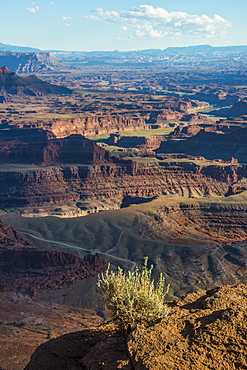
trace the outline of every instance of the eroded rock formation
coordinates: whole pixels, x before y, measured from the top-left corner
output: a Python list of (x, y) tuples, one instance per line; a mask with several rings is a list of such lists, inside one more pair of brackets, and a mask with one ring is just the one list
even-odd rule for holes
[(163, 141), (160, 146), (156, 151), (158, 153), (183, 153), (191, 155), (202, 156), (206, 158), (211, 159), (220, 158), (224, 160), (228, 160), (232, 158), (232, 157), (236, 158), (241, 162), (246, 162), (247, 154), (247, 145), (246, 140), (247, 134), (247, 130), (245, 127), (225, 133), (209, 132), (203, 129), (200, 130), (196, 135), (189, 137), (185, 140), (179, 141)]
[(1, 238), (0, 245), (0, 287), (1, 291), (15, 291), (34, 296), (43, 291), (54, 289), (59, 289), (63, 286), (74, 283), (79, 280), (94, 276), (100, 271), (104, 270), (105, 264), (100, 258), (98, 254), (85, 256), (84, 258), (80, 258), (75, 254), (63, 252), (55, 250), (45, 250), (39, 249), (16, 234), (15, 230), (0, 221), (0, 234)]
[(94, 329), (69, 334), (43, 344), (37, 348), (25, 370), (52, 370), (56, 368), (63, 370), (71, 369), (75, 370), (83, 369), (87, 370), (92, 369), (99, 370), (105, 367), (110, 370), (120, 369), (133, 370), (145, 370), (164, 369), (175, 370), (179, 369), (188, 370), (201, 370), (213, 368), (215, 370), (232, 369), (236, 368), (243, 369), (247, 368), (247, 343), (246, 339), (247, 321), (246, 311), (247, 307), (247, 287), (243, 285), (227, 286), (191, 294), (176, 302), (169, 303), (170, 313), (166, 319), (148, 328), (139, 327), (130, 334), (126, 341), (121, 333), (111, 324)]
[[(35, 130), (36, 132), (32, 136), (33, 130), (27, 130), (28, 135), (25, 136), (26, 143), (15, 141), (0, 141), (0, 162), (4, 163), (8, 162), (36, 164), (49, 165), (53, 165), (65, 163), (77, 163), (88, 164), (107, 163), (111, 161), (109, 152), (100, 147), (93, 141), (87, 139), (80, 135), (72, 135), (63, 139), (54, 139), (54, 136), (50, 132), (39, 130)], [(17, 136), (19, 130), (22, 134), (24, 131), (16, 129), (15, 131)], [(36, 138), (37, 142), (33, 141), (33, 136)], [(50, 140), (42, 141), (49, 138), (54, 140)], [(12, 130), (10, 130), (11, 135)]]
[(236, 102), (228, 112), (228, 114), (227, 112), (228, 117), (238, 117), (247, 114), (247, 101), (245, 100), (241, 100), (237, 102)]
[(40, 80), (36, 75), (31, 75), (24, 77), (20, 77), (5, 66), (0, 69), (0, 90), (1, 94), (6, 95), (6, 94), (22, 96), (22, 95), (35, 96), (50, 94), (67, 94), (67, 95), (72, 93), (72, 91), (66, 87), (53, 85), (47, 82)]
[(114, 115), (94, 115), (81, 118), (77, 118), (68, 120), (57, 120), (50, 122), (39, 123), (33, 124), (33, 127), (42, 127), (43, 129), (52, 131), (55, 136), (59, 138), (63, 138), (68, 136), (72, 134), (79, 134), (89, 136), (100, 135), (113, 132), (122, 131), (133, 131), (142, 129), (146, 129), (149, 127), (146, 123), (145, 117), (140, 116), (134, 117), (128, 114), (124, 115), (112, 114)]
[[(142, 237), (146, 238), (159, 239), (163, 241), (175, 244), (184, 244), (196, 245), (199, 243), (232, 243), (236, 241), (245, 241), (247, 237), (246, 215), (247, 207), (245, 204), (228, 203), (206, 203), (201, 200), (200, 202), (180, 203), (166, 207), (161, 205), (158, 211), (158, 215), (148, 221), (146, 225), (142, 228), (141, 233)], [(241, 253), (239, 253), (240, 260), (239, 265), (247, 266), (245, 262), (246, 255), (244, 254), (241, 260)]]
[(71, 201), (118, 199), (120, 205), (124, 196), (128, 195), (144, 197), (151, 197), (155, 195), (174, 194), (186, 197), (217, 196), (226, 194), (231, 185), (246, 176), (246, 166), (237, 164), (226, 166), (218, 165), (201, 166), (191, 162), (181, 162), (139, 163), (119, 160), (114, 163), (87, 165), (67, 165), (48, 168), (33, 168), (23, 166), (21, 170), (0, 169), (0, 203), (2, 207), (21, 206), (19, 207), (67, 203)]
[(18, 52), (0, 52), (0, 65), (5, 65), (11, 70), (15, 71), (17, 73), (26, 73), (30, 74), (42, 71), (50, 71), (58, 68), (61, 65), (48, 53), (40, 53)]
[(137, 148), (148, 149), (152, 150), (157, 149), (160, 145), (161, 141), (164, 140), (163, 137), (159, 136), (144, 137), (140, 136), (122, 136), (118, 134), (110, 134), (110, 136), (107, 140), (101, 140), (109, 145), (113, 145), (125, 148)]

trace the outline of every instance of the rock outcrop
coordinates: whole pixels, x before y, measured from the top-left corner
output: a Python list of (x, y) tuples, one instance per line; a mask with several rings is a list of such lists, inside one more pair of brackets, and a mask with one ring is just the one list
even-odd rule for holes
[(0, 234), (1, 238), (0, 245), (0, 291), (16, 291), (33, 296), (41, 292), (53, 289), (61, 289), (62, 286), (69, 285), (79, 280), (94, 276), (105, 268), (105, 263), (100, 258), (98, 254), (94, 255), (89, 255), (82, 258), (75, 254), (52, 250), (47, 250), (39, 249), (16, 234), (15, 230), (0, 221)]
[(247, 166), (237, 164), (226, 166), (218, 165), (201, 166), (191, 162), (180, 162), (138, 163), (131, 161), (125, 161), (115, 160), (115, 163), (110, 163), (86, 165), (62, 165), (54, 167), (34, 168), (23, 166), (19, 169), (14, 168), (1, 168), (0, 175), (0, 207), (18, 207), (52, 205), (71, 202), (77, 202), (81, 200), (118, 200), (119, 206), (123, 199), (127, 195), (143, 197), (151, 197), (156, 195), (175, 194), (186, 197), (217, 196), (226, 194), (231, 185), (246, 176)]
[(194, 94), (192, 98), (208, 102), (210, 104), (214, 104), (219, 105), (221, 104), (227, 106), (225, 105), (235, 104), (240, 98), (240, 96), (235, 94), (229, 93), (228, 92), (217, 89), (206, 89), (201, 91)]
[(178, 138), (188, 137), (195, 136), (198, 132), (202, 130), (202, 127), (198, 125), (190, 125), (182, 126), (180, 125), (176, 127), (173, 132), (171, 132), (169, 136), (171, 137)]
[(241, 100), (237, 102), (236, 102), (232, 107), (227, 113), (228, 117), (238, 117), (247, 114), (247, 101), (245, 100)]
[[(247, 237), (246, 217), (247, 207), (245, 204), (223, 203), (207, 203), (200, 200), (200, 202), (195, 201), (188, 204), (182, 202), (169, 207), (160, 206), (155, 217), (148, 220), (145, 226), (141, 229), (140, 233), (143, 238), (148, 238), (157, 239), (174, 244), (184, 244), (194, 246), (200, 243), (233, 243), (236, 241), (245, 241)], [(239, 253), (239, 265), (246, 267), (245, 259), (247, 255)]]
[[(110, 153), (97, 145), (96, 143), (80, 135), (72, 135), (63, 139), (55, 139), (51, 132), (39, 130), (27, 129), (27, 135), (24, 136), (25, 143), (17, 141), (0, 141), (0, 163), (12, 162), (22, 164), (20, 163), (50, 165), (75, 163), (82, 164), (95, 164), (113, 162), (110, 158)], [(23, 134), (23, 130), (15, 130), (6, 131), (12, 138), (11, 132), (13, 132), (17, 135), (19, 131)]]
[(84, 117), (66, 120), (57, 120), (49, 122), (41, 122), (33, 123), (31, 127), (42, 128), (51, 131), (55, 136), (59, 138), (63, 138), (68, 136), (72, 134), (79, 134), (87, 136), (91, 136), (100, 135), (108, 133), (126, 131), (134, 131), (142, 129), (146, 129), (150, 126), (146, 122), (145, 117), (139, 116), (135, 117), (127, 114), (125, 115), (114, 114), (110, 115), (91, 115)]
[(94, 329), (68, 334), (43, 344), (37, 348), (25, 370), (52, 370), (58, 368), (62, 370), (87, 370), (91, 369), (98, 370), (105, 368), (109, 370), (121, 369), (150, 370), (164, 369), (173, 370), (181, 369), (186, 370), (197, 370), (212, 369), (216, 370), (233, 369), (245, 369), (247, 365), (247, 342), (246, 338), (247, 322), (247, 286), (243, 285), (225, 286), (208, 291), (203, 291), (191, 294), (176, 302), (169, 302), (170, 314), (160, 322), (148, 328), (139, 327), (131, 333), (126, 340), (121, 333), (111, 324)]
[[(34, 128), (28, 128), (24, 129), (20, 128), (15, 128), (9, 127), (6, 123), (6, 127), (2, 129), (0, 129), (0, 149), (3, 155), (5, 146), (6, 144), (6, 149), (9, 148), (8, 151), (12, 146), (12, 148), (16, 147), (21, 144), (18, 143), (35, 143), (47, 141), (56, 138), (54, 134), (51, 132), (47, 130), (38, 129)], [(12, 143), (4, 143), (7, 141), (12, 141), (19, 142), (14, 144)], [(4, 124), (1, 125), (4, 126)]]
[(20, 77), (5, 66), (0, 69), (0, 93), (4, 95), (8, 94), (22, 96), (22, 95), (33, 96), (37, 96), (51, 94), (66, 94), (68, 95), (72, 93), (72, 91), (66, 87), (53, 85), (47, 82), (40, 80), (36, 75), (31, 75), (24, 77)]
[(38, 52), (35, 53), (31, 52), (0, 52), (0, 65), (5, 65), (9, 69), (18, 73), (24, 73), (29, 74), (36, 73), (42, 71), (53, 71), (59, 68), (60, 64), (53, 58), (51, 57), (50, 53), (46, 53)]
[[(182, 161), (171, 160), (165, 156), (161, 156), (152, 161), (146, 161), (142, 157), (140, 161), (124, 160), (111, 157), (110, 153), (92, 141), (80, 135), (73, 135), (63, 139), (55, 139), (32, 143), (22, 143), (15, 141), (0, 141), (0, 203), (1, 207), (14, 207), (39, 206), (74, 203), (79, 201), (92, 200), (104, 201), (114, 199), (120, 206), (124, 197), (128, 196), (141, 197), (152, 197), (157, 195), (174, 194), (185, 197), (217, 196), (228, 194), (230, 186), (233, 194), (238, 188), (243, 190), (247, 187), (243, 180), (247, 175), (247, 168), (236, 161), (214, 164), (201, 158), (201, 164), (192, 158)], [(145, 147), (145, 143), (140, 139), (140, 147)], [(47, 131), (46, 136), (51, 134)]]
[(75, 308), (70, 305), (68, 306), (45, 302), (39, 302), (36, 298), (32, 298), (19, 292), (0, 292), (0, 370), (23, 370), (30, 360), (31, 355), (39, 345), (47, 341), (47, 339), (59, 336), (85, 328), (96, 325), (102, 322), (102, 318), (98, 316), (92, 311), (87, 309)]
[(139, 136), (122, 136), (119, 134), (110, 134), (110, 137), (107, 139), (101, 141), (104, 142), (110, 145), (118, 146), (124, 148), (137, 148), (148, 149), (152, 150), (157, 149), (160, 145), (160, 144), (164, 137), (158, 136), (145, 137)]
[(158, 153), (183, 153), (198, 156), (202, 156), (208, 159), (213, 159), (220, 158), (226, 161), (233, 157), (237, 159), (241, 162), (246, 162), (247, 154), (247, 144), (246, 140), (247, 134), (247, 128), (241, 128), (236, 130), (225, 133), (209, 132), (203, 129), (200, 130), (195, 136), (189, 137), (185, 140), (179, 141), (167, 140), (169, 141), (163, 141), (160, 146), (156, 151)]

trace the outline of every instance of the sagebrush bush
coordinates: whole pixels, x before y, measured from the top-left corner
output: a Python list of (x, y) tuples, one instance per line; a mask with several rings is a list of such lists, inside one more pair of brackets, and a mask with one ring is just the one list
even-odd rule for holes
[(111, 313), (116, 324), (123, 329), (134, 329), (138, 324), (142, 324), (146, 325), (151, 324), (168, 315), (168, 308), (164, 303), (164, 298), (168, 291), (169, 285), (165, 290), (165, 281), (164, 276), (160, 274), (157, 284), (155, 284), (151, 277), (153, 266), (151, 266), (149, 270), (147, 266), (148, 258), (145, 258), (143, 268), (140, 270), (137, 266), (133, 272), (126, 273), (120, 268), (118, 268), (117, 272), (110, 271), (110, 263), (106, 272), (101, 274), (97, 284), (100, 290), (102, 296), (106, 302), (106, 307)]

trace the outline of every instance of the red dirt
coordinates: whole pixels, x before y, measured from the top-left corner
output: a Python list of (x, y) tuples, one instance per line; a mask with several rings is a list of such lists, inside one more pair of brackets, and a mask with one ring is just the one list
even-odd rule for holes
[(132, 332), (126, 340), (121, 333), (111, 324), (106, 325), (99, 328), (69, 334), (43, 344), (35, 352), (25, 370), (75, 370), (79, 369), (90, 370), (98, 370), (102, 369), (113, 370), (117, 369), (134, 370), (218, 370), (242, 370), (247, 369), (247, 316), (246, 312), (247, 304), (247, 285), (226, 286), (206, 292), (204, 291), (191, 294), (176, 302), (169, 303), (170, 309), (170, 315), (161, 322), (147, 328), (141, 327)]

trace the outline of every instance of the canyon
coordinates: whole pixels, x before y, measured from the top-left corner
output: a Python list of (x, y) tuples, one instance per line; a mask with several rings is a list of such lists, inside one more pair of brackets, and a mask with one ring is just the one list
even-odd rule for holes
[[(243, 180), (246, 176), (247, 167), (235, 161), (231, 162), (212, 162), (192, 157), (179, 160), (162, 157), (124, 159), (113, 157), (110, 153), (93, 142), (78, 135), (73, 135), (67, 138), (48, 140), (47, 142), (32, 144), (13, 142), (3, 142), (0, 148), (1, 157), (0, 174), (0, 204), (1, 208), (22, 207), (42, 207), (52, 205), (72, 204), (79, 209), (86, 210), (82, 202), (97, 201), (102, 204), (106, 199), (120, 207), (124, 197), (130, 196), (147, 198), (160, 195), (173, 194), (182, 197), (203, 197), (225, 195), (241, 182), (242, 191), (246, 189)], [(32, 151), (32, 158), (28, 156)]]
[(201, 129), (196, 135), (189, 137), (183, 141), (163, 141), (160, 146), (156, 151), (159, 153), (184, 153), (186, 154), (203, 156), (209, 159), (217, 158), (221, 158), (227, 161), (234, 157), (241, 162), (245, 162), (247, 150), (246, 143), (247, 128), (237, 128), (229, 132), (223, 133), (211, 132)]
[(62, 286), (72, 284), (81, 279), (86, 279), (96, 275), (99, 272), (104, 270), (106, 266), (104, 262), (100, 260), (99, 255), (88, 255), (81, 259), (75, 254), (52, 250), (39, 249), (29, 242), (18, 235), (15, 231), (0, 220), (0, 233), (1, 237), (0, 256), (1, 260), (0, 273), (0, 288), (1, 292), (12, 291), (18, 292), (32, 297), (43, 291), (54, 289), (61, 289)]
[(0, 306), (1, 310), (0, 333), (0, 367), (11, 370), (22, 369), (27, 363), (29, 357), (36, 347), (50, 337), (67, 333), (93, 323), (98, 323), (103, 320), (91, 310), (86, 309), (82, 310), (57, 304), (39, 301), (37, 297), (45, 291), (59, 291), (63, 288), (76, 286), (83, 287), (93, 294), (93, 287), (97, 274), (106, 268), (106, 263), (102, 261), (98, 255), (88, 255), (81, 259), (75, 254), (54, 250), (40, 249), (17, 234), (15, 230), (0, 221)]
[[(48, 53), (2, 53), (6, 67), (0, 68), (1, 91), (0, 106), (0, 270), (0, 367), (6, 370), (65, 368), (129, 368), (144, 369), (167, 368), (174, 369), (182, 364), (183, 370), (210, 367), (217, 362), (218, 369), (246, 366), (245, 351), (246, 302), (247, 236), (246, 216), (247, 206), (246, 123), (246, 71), (244, 50), (212, 50), (206, 46), (200, 48), (201, 57), (196, 66), (190, 63), (196, 60), (197, 49), (184, 49), (179, 57), (176, 49), (132, 53), (84, 53), (52, 54), (59, 61), (55, 63)], [(121, 266), (126, 271), (142, 265), (144, 256), (149, 256), (155, 280), (161, 271), (170, 285), (168, 297), (171, 317), (149, 328), (139, 328), (124, 341), (113, 324), (92, 328), (110, 317), (96, 291), (97, 275), (105, 269), (109, 261), (113, 270)], [(54, 339), (40, 346), (28, 364), (30, 356), (37, 346), (50, 338)], [(19, 60), (19, 67), (13, 67), (20, 76), (10, 70)], [(151, 62), (151, 53), (157, 54)], [(30, 72), (38, 75), (25, 76)]]

